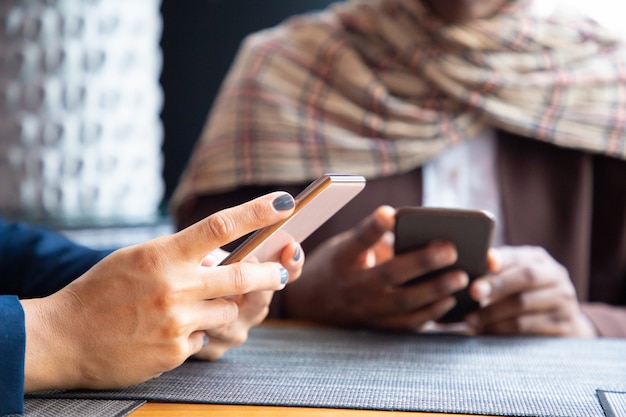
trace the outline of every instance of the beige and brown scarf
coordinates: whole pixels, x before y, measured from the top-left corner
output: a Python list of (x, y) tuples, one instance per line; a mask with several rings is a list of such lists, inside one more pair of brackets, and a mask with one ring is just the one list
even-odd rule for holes
[(528, 13), (528, 0), (508, 1), (495, 17), (460, 25), (445, 25), (417, 0), (350, 0), (320, 12), (295, 17), (274, 28), (250, 36), (241, 47), (173, 199), (172, 207), (198, 194), (209, 194), (248, 184), (304, 183), (326, 172), (358, 173), (373, 178), (409, 171), (456, 142), (486, 126), (490, 126), (567, 147), (626, 158), (626, 47), (589, 18), (558, 14), (542, 20)]

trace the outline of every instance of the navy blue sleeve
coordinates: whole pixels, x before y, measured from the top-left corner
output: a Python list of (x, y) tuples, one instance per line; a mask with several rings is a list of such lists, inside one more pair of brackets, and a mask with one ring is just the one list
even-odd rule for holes
[(17, 414), (23, 413), (24, 399), (24, 371), (25, 349), (25, 324), (24, 313), (21, 304), (16, 296), (0, 296), (0, 415)]
[(0, 218), (0, 294), (16, 295), (22, 298), (40, 297), (54, 293), (82, 274), (111, 252), (91, 249), (77, 244), (51, 230), (19, 223), (11, 223)]
[(26, 337), (24, 312), (19, 299), (45, 296), (54, 293), (78, 277), (111, 252), (91, 249), (77, 244), (51, 230), (18, 223), (11, 223), (0, 218), (0, 415), (23, 413), (23, 400), (25, 344)]

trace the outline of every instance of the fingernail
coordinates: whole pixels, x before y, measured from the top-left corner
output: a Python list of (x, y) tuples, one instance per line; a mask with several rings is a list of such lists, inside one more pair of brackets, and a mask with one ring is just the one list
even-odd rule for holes
[(300, 260), (301, 254), (301, 250), (299, 246), (296, 249), (296, 251), (293, 258), (296, 262)]
[(208, 335), (205, 334), (203, 340), (203, 347), (207, 346), (209, 343), (209, 339)]
[(289, 273), (286, 269), (281, 267), (280, 271), (281, 277), (281, 284), (283, 284), (283, 285), (287, 283), (289, 278)]
[(274, 199), (273, 203), (272, 203), (274, 208), (279, 211), (283, 211), (291, 209), (295, 207), (295, 202), (293, 198), (290, 194), (284, 194)]
[(491, 293), (492, 291), (491, 286), (489, 283), (482, 281), (478, 281), (474, 283), (475, 289), (476, 292), (477, 290), (479, 297), (479, 299), (484, 299), (488, 297)]

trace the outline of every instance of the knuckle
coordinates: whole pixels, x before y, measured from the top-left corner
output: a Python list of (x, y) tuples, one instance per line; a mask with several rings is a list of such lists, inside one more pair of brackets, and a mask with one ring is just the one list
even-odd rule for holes
[(271, 206), (267, 204), (263, 204), (257, 203), (259, 204), (254, 204), (254, 209), (247, 211), (252, 221), (256, 224), (267, 223), (268, 219), (272, 218), (275, 213), (270, 207)]
[(158, 308), (162, 311), (170, 311), (179, 303), (180, 297), (180, 292), (175, 283), (171, 281), (162, 281), (155, 285), (154, 297), (155, 303)]
[(561, 291), (561, 296), (564, 301), (565, 301), (567, 305), (573, 305), (576, 301), (577, 303), (577, 295), (576, 291), (571, 283), (567, 283), (569, 284), (567, 285), (562, 286)]
[(231, 281), (235, 294), (244, 294), (248, 292), (250, 287), (251, 281), (248, 273), (244, 267), (241, 263), (236, 263), (232, 269), (231, 276)]
[(534, 265), (524, 265), (521, 269), (521, 273), (523, 278), (525, 282), (531, 286), (534, 286), (538, 281), (539, 271), (537, 266), (533, 264)]
[(454, 271), (443, 275), (438, 279), (433, 280), (433, 284), (432, 289), (436, 296), (441, 297), (449, 295), (458, 290), (456, 283), (462, 279), (463, 272), (459, 271)]
[(439, 318), (443, 317), (448, 311), (449, 310), (447, 306), (446, 306), (442, 303), (435, 303), (425, 308), (425, 312), (426, 312), (428, 317)]
[(413, 297), (409, 297), (403, 292), (397, 292), (394, 297), (393, 304), (396, 310), (400, 312), (408, 312), (414, 309), (415, 305), (415, 301)]
[(533, 304), (533, 294), (528, 292), (522, 292), (511, 298), (513, 302), (515, 308), (519, 311), (525, 311), (531, 308)]
[(426, 248), (427, 252), (427, 256), (421, 257), (418, 262), (419, 266), (429, 271), (435, 270), (451, 264), (456, 260), (456, 249), (450, 244), (439, 245), (434, 246), (430, 246)]
[(377, 276), (379, 281), (381, 285), (386, 286), (392, 285), (396, 284), (397, 278), (391, 269), (383, 267), (379, 269), (379, 272)]
[(567, 278), (567, 281), (571, 281), (569, 279), (569, 273), (566, 267), (559, 263), (555, 261), (554, 263), (555, 273), (559, 276), (566, 278)]
[(229, 216), (225, 214), (220, 212), (213, 215), (208, 218), (206, 224), (205, 232), (208, 236), (206, 238), (211, 239), (217, 236), (222, 236), (226, 237), (233, 236), (235, 233), (236, 228), (233, 220)]
[(244, 344), (247, 340), (248, 335), (247, 331), (238, 331), (233, 334), (230, 339), (230, 342), (232, 346), (240, 346)]
[(538, 246), (532, 246), (531, 248), (530, 246), (531, 253), (537, 258), (544, 258), (549, 256), (549, 255), (546, 249), (542, 247)]
[(239, 308), (237, 304), (233, 301), (227, 300), (223, 300), (222, 311), (222, 319), (224, 323), (230, 323), (236, 320), (238, 316), (239, 312)]
[(128, 249), (128, 250), (132, 251), (132, 257), (135, 263), (134, 264), (138, 270), (138, 273), (153, 273), (156, 269), (156, 271), (164, 269), (167, 262), (167, 255), (168, 251), (149, 249), (142, 245), (138, 245)]
[(166, 340), (171, 342), (170, 346), (173, 347), (177, 345), (175, 342), (176, 341), (185, 335), (186, 325), (180, 317), (175, 315), (170, 315), (161, 318), (163, 324), (162, 324), (160, 333), (163, 340)]

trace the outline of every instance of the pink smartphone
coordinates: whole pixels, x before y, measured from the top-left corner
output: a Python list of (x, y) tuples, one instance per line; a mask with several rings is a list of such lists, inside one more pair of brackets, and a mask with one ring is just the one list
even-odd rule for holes
[(365, 188), (366, 181), (363, 176), (343, 174), (325, 174), (313, 182), (295, 197), (295, 208), (291, 216), (271, 226), (259, 230), (255, 232), (229, 254), (220, 264), (225, 265), (244, 260), (255, 259), (261, 262), (268, 261), (278, 261), (285, 245), (294, 240), (300, 243), (304, 240)]
[[(455, 264), (444, 270), (459, 269), (463, 270), (468, 274), (470, 281), (487, 273), (487, 252), (491, 244), (495, 223), (495, 218), (491, 213), (480, 210), (445, 208), (417, 207), (402, 207), (397, 210), (395, 232), (395, 253), (400, 254), (423, 247), (434, 240), (446, 240), (452, 242), (457, 248), (458, 258)], [(467, 289), (456, 293), (457, 305), (438, 321), (448, 323), (462, 321), (466, 314), (478, 308), (478, 304), (470, 296)], [(443, 271), (436, 271), (416, 278), (409, 283), (413, 284), (429, 279)]]

